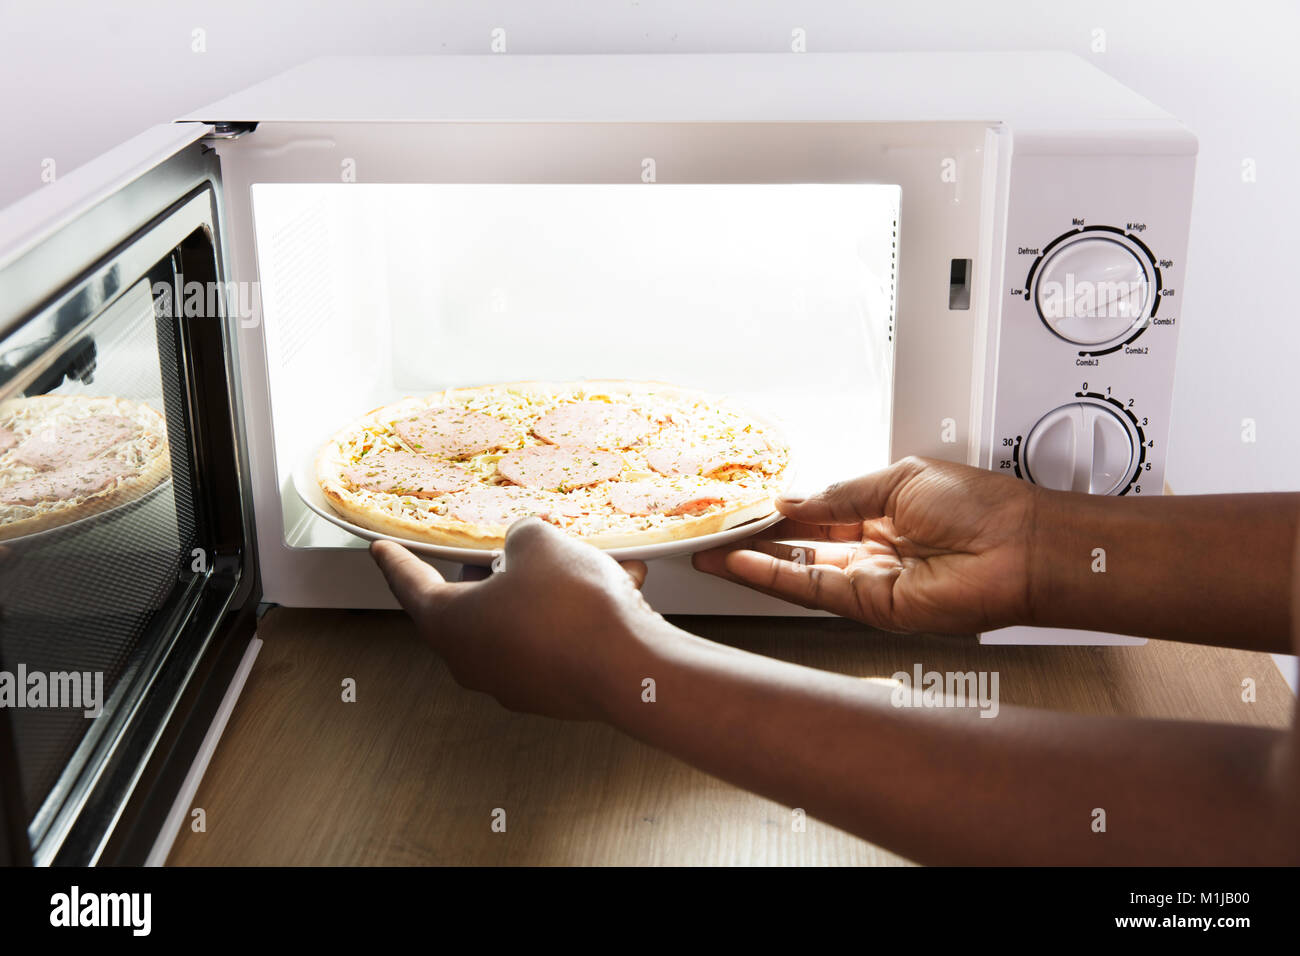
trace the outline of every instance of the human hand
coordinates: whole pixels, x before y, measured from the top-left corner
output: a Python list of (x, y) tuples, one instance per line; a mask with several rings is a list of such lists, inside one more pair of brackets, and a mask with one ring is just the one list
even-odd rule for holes
[(595, 548), (572, 539), (539, 519), (529, 518), (513, 524), (506, 537), (503, 570), (480, 582), (447, 583), (436, 570), (393, 541), (374, 541), (370, 551), (396, 597), (415, 622), (422, 637), (446, 660), (455, 679), (464, 687), (489, 693), (508, 709), (570, 719), (595, 719), (601, 716), (601, 695), (618, 682), (643, 641), (673, 630), (645, 603), (638, 590), (647, 570), (641, 562), (618, 563)]
[[(695, 568), (807, 607), (822, 609), (890, 631), (968, 633), (1029, 621), (1031, 609), (1032, 537), (1038, 490), (1028, 483), (969, 466), (915, 457), (904, 459), (884, 470), (837, 484), (806, 499), (780, 499), (776, 505), (786, 519), (758, 538), (694, 555)], [(807, 540), (811, 545), (780, 546), (776, 540)]]

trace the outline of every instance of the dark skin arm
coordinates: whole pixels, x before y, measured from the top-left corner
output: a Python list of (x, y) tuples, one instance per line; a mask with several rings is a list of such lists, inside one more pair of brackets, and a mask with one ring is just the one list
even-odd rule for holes
[[(1300, 495), (1290, 493), (1108, 499), (1046, 491), (1038, 504), (1036, 538), (1047, 573), (1030, 572), (1034, 590), (1030, 616), (1033, 623), (1057, 627), (1073, 627), (1203, 644), (1290, 653), (1290, 594)], [(1106, 573), (1092, 572), (1093, 548), (1106, 550)]]
[[(1233, 726), (1077, 716), (1004, 706), (995, 720), (985, 720), (972, 709), (895, 709), (887, 688), (711, 646), (685, 635), (660, 641), (620, 683), (635, 688), (638, 674), (656, 677), (658, 702), (648, 706), (626, 690), (609, 692), (599, 714), (611, 724), (712, 774), (808, 813), (920, 862), (935, 864), (1300, 864), (1300, 847), (1294, 823), (1299, 807), (1293, 734)], [(1097, 834), (1090, 828), (1098, 807), (1106, 812), (1107, 833)]]
[(1111, 498), (1046, 491), (1006, 476), (948, 463), (910, 457), (876, 474), (836, 485), (806, 500), (783, 500), (779, 506), (788, 519), (767, 536), (814, 540), (803, 565), (787, 560), (789, 549), (759, 541), (695, 556), (696, 567), (804, 605), (824, 608), (882, 629), (906, 632), (968, 633), (1017, 624), (1077, 628), (1256, 650), (1290, 653), (1290, 589), (1300, 507), (1300, 494)]
[[(1294, 731), (1055, 714), (1007, 706), (992, 720), (969, 708), (895, 708), (886, 687), (784, 663), (705, 641), (671, 626), (644, 604), (634, 586), (645, 568), (622, 569), (606, 556), (532, 518), (513, 527), (506, 546), (507, 571), (481, 583), (450, 584), (398, 546), (381, 542), (372, 549), (397, 596), (464, 686), (489, 692), (509, 708), (558, 717), (603, 720), (714, 775), (786, 803), (923, 863), (1300, 863), (1298, 745)], [(830, 527), (813, 567), (774, 567), (770, 556), (749, 550), (701, 557), (699, 563), (778, 591), (797, 579), (800, 600), (896, 629), (963, 630), (1026, 621), (1041, 583), (1025, 584), (1032, 558), (1025, 532), (1041, 520), (1022, 511), (1015, 481), (955, 466), (908, 462), (864, 480), (869, 486), (910, 481), (907, 494), (841, 486), (829, 497), (882, 503), (875, 517), (856, 516), (856, 540), (842, 523)], [(927, 542), (908, 521), (912, 507), (944, 534), (959, 524), (953, 505), (976, 500), (966, 527)], [(813, 499), (781, 506), (799, 521), (841, 505)], [(1070, 573), (1073, 539), (1065, 537), (1060, 566)], [(1106, 810), (1107, 833), (1091, 829), (1096, 808)], [(641, 700), (646, 677), (656, 681), (656, 702)], [(891, 497), (898, 507), (907, 535), (887, 512)], [(865, 520), (891, 523), (865, 535)], [(792, 525), (805, 538), (818, 528)], [(932, 477), (917, 484), (917, 468)]]

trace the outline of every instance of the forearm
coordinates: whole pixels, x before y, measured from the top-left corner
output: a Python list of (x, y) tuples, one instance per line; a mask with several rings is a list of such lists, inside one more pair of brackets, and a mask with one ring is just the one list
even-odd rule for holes
[(1044, 491), (1037, 502), (1030, 555), (1031, 616), (1034, 624), (1097, 630), (1192, 642), (1290, 653), (1290, 600), (1300, 494), (1266, 494), (1116, 499)]
[[(662, 633), (640, 636), (639, 649), (610, 682), (603, 708), (611, 724), (712, 774), (796, 808), (911, 858), (928, 863), (1160, 863), (1295, 862), (1295, 838), (1287, 823), (1290, 791), (1277, 756), (1284, 737), (1278, 732), (1246, 728), (1083, 717), (1003, 708), (995, 719), (980, 718), (975, 708), (898, 708), (891, 704), (889, 687), (783, 663), (707, 642), (662, 625)], [(1098, 807), (1106, 812), (1106, 832), (1092, 829)], [(643, 679), (654, 679), (654, 701), (645, 700)]]

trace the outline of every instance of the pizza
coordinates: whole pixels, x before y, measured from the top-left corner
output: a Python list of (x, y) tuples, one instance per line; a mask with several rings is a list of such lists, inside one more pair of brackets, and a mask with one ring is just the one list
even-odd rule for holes
[(111, 397), (77, 396), (32, 396), (0, 402), (0, 541), (13, 539), (67, 524), (137, 499), (170, 477), (170, 458), (164, 417), (147, 404)]
[(524, 516), (536, 516), (600, 548), (618, 548), (681, 540), (720, 531), (772, 513), (776, 494), (784, 488), (791, 454), (776, 429), (722, 398), (665, 384), (607, 381), (523, 383), (446, 390), (380, 407), (335, 434), (316, 455), (316, 481), (331, 506), (348, 521), (372, 531), (431, 544), (482, 549), (501, 548), (508, 525)]

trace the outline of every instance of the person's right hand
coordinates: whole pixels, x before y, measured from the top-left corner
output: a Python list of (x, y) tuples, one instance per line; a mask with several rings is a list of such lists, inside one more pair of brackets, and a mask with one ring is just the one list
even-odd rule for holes
[[(806, 607), (818, 608), (886, 630), (908, 632), (970, 633), (1029, 621), (1031, 609), (1031, 541), (1039, 490), (1026, 482), (972, 467), (912, 456), (876, 473), (840, 483), (805, 499), (780, 498), (776, 505), (786, 519), (758, 538), (694, 555), (694, 567)], [(810, 541), (814, 544), (776, 545), (777, 540)]]

